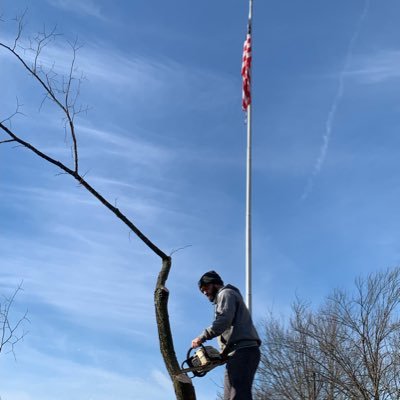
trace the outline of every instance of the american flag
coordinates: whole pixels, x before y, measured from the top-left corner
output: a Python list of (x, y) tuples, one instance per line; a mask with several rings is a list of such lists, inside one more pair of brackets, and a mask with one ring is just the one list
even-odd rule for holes
[(243, 51), (242, 66), (241, 73), (243, 81), (242, 84), (242, 107), (244, 111), (247, 111), (248, 106), (251, 104), (251, 90), (250, 92), (251, 84), (251, 76), (250, 76), (252, 56), (251, 53), (251, 33), (249, 32), (246, 37), (244, 44)]

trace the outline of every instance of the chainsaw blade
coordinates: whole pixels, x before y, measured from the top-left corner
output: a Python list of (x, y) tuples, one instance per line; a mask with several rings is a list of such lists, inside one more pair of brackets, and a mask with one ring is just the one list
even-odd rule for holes
[(227, 362), (224, 360), (216, 360), (218, 361), (213, 361), (204, 365), (196, 367), (185, 368), (180, 370), (180, 374), (185, 373), (191, 372), (195, 371), (199, 373), (208, 372), (214, 368), (221, 365), (225, 364)]

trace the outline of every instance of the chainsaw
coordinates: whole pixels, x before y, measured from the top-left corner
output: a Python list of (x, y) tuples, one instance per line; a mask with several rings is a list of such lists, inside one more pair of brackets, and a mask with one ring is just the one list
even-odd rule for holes
[(189, 378), (198, 377), (203, 377), (210, 371), (216, 367), (225, 364), (227, 361), (227, 357), (221, 354), (218, 350), (211, 346), (205, 346), (201, 345), (199, 349), (191, 356), (192, 348), (189, 349), (187, 353), (187, 359), (181, 363), (181, 370), (179, 374), (181, 376), (184, 374), (190, 373), (194, 374), (191, 377), (187, 375)]

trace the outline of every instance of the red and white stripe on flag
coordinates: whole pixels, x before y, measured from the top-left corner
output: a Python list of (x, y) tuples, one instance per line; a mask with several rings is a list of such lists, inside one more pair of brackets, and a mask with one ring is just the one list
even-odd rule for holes
[(243, 50), (242, 67), (241, 71), (242, 79), (242, 107), (244, 111), (247, 111), (248, 106), (251, 104), (251, 76), (250, 76), (252, 56), (251, 51), (251, 35), (252, 34), (248, 33), (245, 40)]

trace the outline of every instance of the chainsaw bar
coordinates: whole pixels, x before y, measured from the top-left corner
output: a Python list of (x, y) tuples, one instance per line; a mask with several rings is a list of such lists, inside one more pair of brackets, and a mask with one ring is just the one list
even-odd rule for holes
[(218, 366), (225, 364), (227, 360), (217, 360), (215, 361), (211, 361), (207, 364), (195, 367), (193, 367), (185, 368), (180, 370), (180, 374), (183, 373), (193, 372), (202, 373), (206, 373)]

